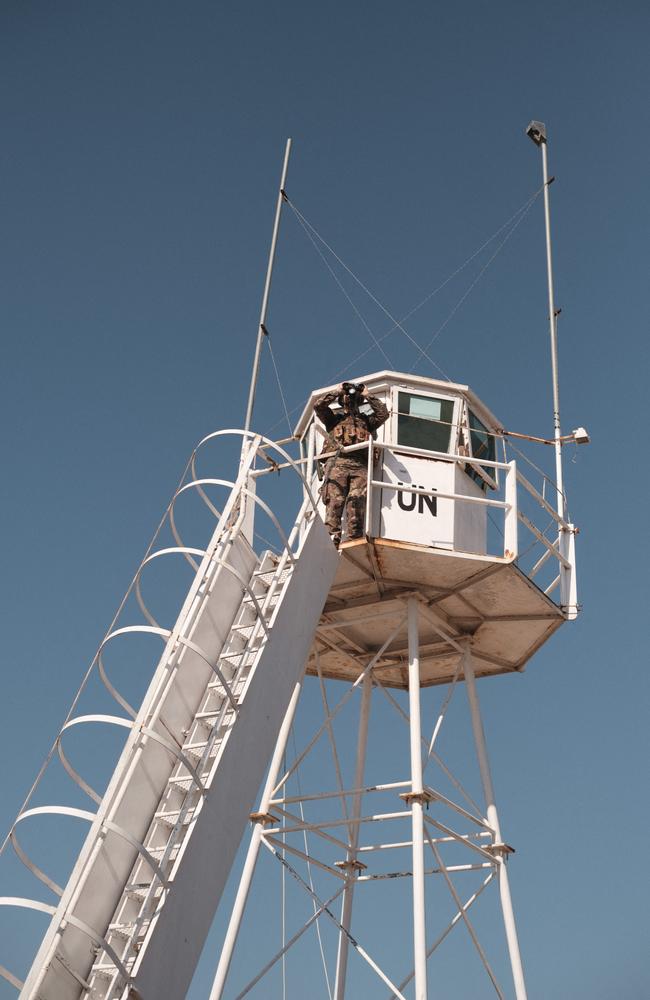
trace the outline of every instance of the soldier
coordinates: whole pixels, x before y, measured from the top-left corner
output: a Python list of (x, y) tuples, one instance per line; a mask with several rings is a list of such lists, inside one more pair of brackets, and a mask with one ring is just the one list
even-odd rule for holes
[[(328, 432), (322, 454), (335, 453), (326, 463), (324, 480), (320, 490), (326, 509), (325, 523), (337, 548), (340, 543), (342, 517), (345, 508), (347, 520), (347, 534), (349, 539), (362, 537), (364, 529), (367, 483), (368, 454), (366, 448), (347, 454), (340, 454), (343, 448), (369, 440), (373, 432), (387, 420), (390, 411), (378, 398), (366, 394), (364, 384), (355, 385), (347, 382), (321, 398), (314, 408), (316, 414)], [(360, 412), (360, 405), (365, 402), (370, 406), (372, 414)], [(340, 409), (334, 411), (331, 407), (334, 402), (339, 402)]]

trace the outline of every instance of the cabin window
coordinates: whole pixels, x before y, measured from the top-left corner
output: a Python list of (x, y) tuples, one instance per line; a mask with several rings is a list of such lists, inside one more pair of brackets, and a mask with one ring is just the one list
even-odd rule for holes
[[(471, 452), (472, 457), (478, 459), (482, 458), (491, 461), (495, 461), (496, 452), (494, 436), (490, 434), (485, 426), (473, 412), (468, 410)], [(487, 484), (480, 472), (471, 466), (466, 466), (466, 473), (485, 489)], [(490, 480), (494, 480), (495, 470), (491, 467), (483, 468), (484, 475)]]
[(398, 427), (397, 442), (403, 446), (448, 453), (453, 423), (454, 401), (446, 399), (417, 395), (405, 392), (398, 392)]

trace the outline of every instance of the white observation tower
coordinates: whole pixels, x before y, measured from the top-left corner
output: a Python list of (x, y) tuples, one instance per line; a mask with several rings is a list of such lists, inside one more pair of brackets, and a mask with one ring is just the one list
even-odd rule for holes
[[(509, 845), (500, 824), (479, 703), (479, 688), (491, 676), (520, 672), (546, 640), (577, 613), (574, 538), (560, 477), (533, 482), (510, 456), (501, 423), (468, 386), (385, 370), (360, 379), (391, 411), (369, 451), (365, 536), (334, 547), (323, 524), (316, 464), (325, 434), (312, 408), (329, 386), (314, 390), (290, 440), (274, 441), (247, 429), (212, 433), (195, 449), (176, 493), (37, 780), (2, 847), (17, 854), (39, 891), (0, 897), (0, 915), (29, 913), (35, 940), (26, 969), (11, 969), (12, 954), (0, 954), (4, 987), (25, 1000), (183, 1000), (243, 838), (249, 842), (219, 954), (209, 1000), (271, 995), (265, 977), (309, 936), (318, 933), (327, 988), (302, 988), (296, 996), (369, 996), (424, 999), (435, 996), (435, 961), (450, 933), (463, 934), (485, 981), (484, 995), (527, 997), (508, 877)], [(236, 989), (228, 979), (260, 852), (273, 856), (310, 905), (307, 915)], [(439, 737), (464, 686), (483, 799), (476, 801), (440, 752)], [(396, 955), (373, 946), (374, 921), (354, 921), (364, 895), (383, 885), (412, 900)], [(513, 986), (502, 985), (474, 924), (474, 906), (491, 883), (497, 887)], [(83, 731), (108, 728), (119, 740), (108, 777), (95, 784), (74, 741)], [(379, 696), (395, 709), (396, 722), (380, 738), (395, 749), (395, 766), (378, 779), (371, 751), (372, 701)], [(173, 617), (165, 619), (150, 604), (148, 575), (168, 565), (187, 573)], [(323, 716), (300, 745), (289, 740), (308, 687), (322, 700)], [(73, 862), (47, 851), (54, 822), (81, 831)], [(57, 806), (37, 792), (54, 766), (70, 780), (75, 795)], [(237, 474), (230, 480), (219, 466), (219, 448), (234, 438), (242, 452)], [(21, 843), (27, 823), (45, 824), (38, 861)], [(333, 783), (307, 768), (311, 756), (331, 752)], [(355, 739), (336, 740), (337, 721), (345, 710), (354, 714)], [(353, 960), (371, 976), (362, 994), (348, 987)], [(432, 892), (443, 892), (452, 911), (432, 902)], [(280, 483), (285, 492), (279, 510), (272, 506)], [(136, 664), (143, 690), (131, 691)]]

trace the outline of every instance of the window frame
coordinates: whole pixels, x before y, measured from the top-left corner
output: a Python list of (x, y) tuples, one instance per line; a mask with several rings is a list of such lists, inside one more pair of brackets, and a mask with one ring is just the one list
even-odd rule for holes
[[(392, 389), (392, 397), (391, 436), (394, 443), (393, 447), (395, 451), (400, 451), (399, 432), (399, 393), (406, 393), (413, 396), (446, 402), (451, 402), (453, 406), (452, 415), (452, 423), (448, 448), (446, 454), (451, 455), (457, 454), (459, 435), (459, 408), (462, 401), (459, 396), (438, 391), (429, 391), (404, 385), (394, 385)], [(411, 447), (402, 443), (401, 447), (406, 448)], [(437, 453), (430, 449), (429, 453), (433, 455)]]
[[(462, 430), (467, 444), (468, 458), (472, 459), (477, 465), (472, 464), (470, 468), (479, 477), (479, 481), (465, 469), (466, 474), (482, 489), (490, 488), (497, 491), (499, 487), (499, 470), (482, 467), (480, 456), (473, 456), (472, 431), (470, 420), (470, 413), (478, 420), (485, 429), (485, 433), (489, 436), (494, 437), (493, 433), (471, 405), (468, 400), (463, 399), (463, 411), (459, 429)], [(494, 441), (494, 458), (484, 460), (497, 461), (496, 446), (496, 441)]]

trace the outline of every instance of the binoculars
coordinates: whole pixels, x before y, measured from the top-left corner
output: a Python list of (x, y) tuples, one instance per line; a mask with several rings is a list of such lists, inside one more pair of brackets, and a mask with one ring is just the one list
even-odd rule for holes
[(348, 382), (344, 382), (342, 385), (342, 390), (345, 395), (350, 395), (350, 396), (362, 394), (365, 389), (365, 385), (362, 383), (356, 384)]

